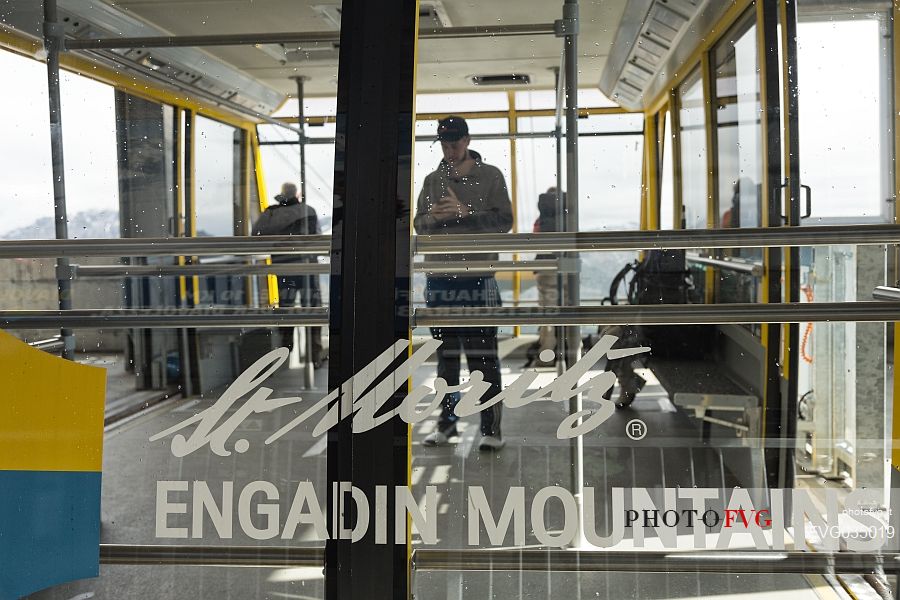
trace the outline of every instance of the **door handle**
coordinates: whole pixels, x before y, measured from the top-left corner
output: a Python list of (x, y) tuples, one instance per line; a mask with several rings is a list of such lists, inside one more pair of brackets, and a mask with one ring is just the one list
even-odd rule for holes
[[(806, 191), (805, 204), (805, 210), (803, 214), (801, 214), (800, 219), (808, 218), (811, 216), (812, 212), (811, 187), (807, 185), (802, 184), (798, 187)], [(789, 184), (789, 180), (785, 179), (783, 183), (780, 187), (782, 189), (788, 188)], [(787, 215), (782, 215), (782, 221), (786, 224), (789, 220)]]
[(811, 188), (810, 186), (801, 184), (800, 186), (801, 190), (805, 190), (806, 192), (805, 212), (801, 215), (801, 219), (808, 218), (811, 216), (812, 212)]

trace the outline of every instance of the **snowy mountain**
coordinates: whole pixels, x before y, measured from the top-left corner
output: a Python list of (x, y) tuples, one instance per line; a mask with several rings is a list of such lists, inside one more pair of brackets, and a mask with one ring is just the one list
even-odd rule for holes
[[(119, 212), (110, 210), (86, 210), (70, 216), (68, 224), (69, 239), (96, 238), (117, 238), (120, 234)], [(0, 234), (0, 239), (14, 240), (33, 239), (55, 239), (55, 226), (53, 217), (45, 217), (35, 220), (32, 224), (5, 232)]]

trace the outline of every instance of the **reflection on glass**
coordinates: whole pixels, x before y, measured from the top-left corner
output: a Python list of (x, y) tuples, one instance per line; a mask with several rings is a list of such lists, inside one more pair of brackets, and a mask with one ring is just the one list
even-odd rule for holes
[(715, 94), (717, 149), (717, 175), (718, 227), (760, 227), (762, 214), (761, 195), (762, 169), (759, 82), (757, 59), (756, 27), (752, 19), (737, 26), (714, 49)]
[(241, 199), (235, 176), (235, 159), (239, 156), (238, 133), (234, 127), (198, 115), (195, 126), (196, 176), (196, 232), (198, 236), (229, 236), (242, 233), (239, 223), (241, 218)]
[(678, 98), (680, 130), (682, 197), (684, 214), (680, 216), (688, 229), (703, 229), (707, 227), (707, 219), (708, 189), (707, 150), (705, 124), (705, 113), (701, 73), (699, 69), (688, 76), (678, 90)]

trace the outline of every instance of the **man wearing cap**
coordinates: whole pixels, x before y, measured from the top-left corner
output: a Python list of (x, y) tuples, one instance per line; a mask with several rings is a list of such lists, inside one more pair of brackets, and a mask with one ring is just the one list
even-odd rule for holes
[[(496, 167), (484, 163), (479, 153), (469, 149), (470, 138), (466, 121), (460, 116), (449, 116), (438, 123), (438, 136), (443, 152), (443, 159), (435, 170), (426, 177), (418, 199), (414, 225), (417, 233), (424, 235), (492, 233), (505, 233), (510, 230), (513, 220), (511, 203), (503, 175)], [(490, 387), (480, 400), (484, 402), (502, 391), (496, 327), (431, 328), (432, 337), (443, 341), (437, 352), (439, 376), (452, 386), (459, 384), (461, 355), (465, 354), (469, 372), (480, 371)], [(489, 271), (471, 271), (459, 276), (428, 274), (426, 289), (426, 303), (428, 307), (473, 306), (495, 307), (501, 305), (499, 289), (493, 273)], [(455, 391), (444, 398), (437, 429), (425, 438), (424, 445), (442, 445), (456, 434), (457, 415), (453, 411), (461, 396)], [(482, 439), (478, 447), (482, 450), (500, 450), (504, 444), (501, 433), (501, 403), (480, 412)], [(497, 261), (497, 254), (473, 253), (449, 255), (427, 255), (426, 262), (451, 261), (463, 266), (470, 261)]]

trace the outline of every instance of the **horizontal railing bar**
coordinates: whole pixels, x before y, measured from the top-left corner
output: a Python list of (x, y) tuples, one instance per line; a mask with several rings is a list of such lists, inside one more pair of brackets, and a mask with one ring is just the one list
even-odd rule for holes
[(430, 274), (479, 272), (556, 271), (559, 267), (559, 261), (555, 259), (541, 259), (537, 260), (492, 261), (486, 260), (460, 261), (439, 261), (419, 262), (414, 264), (414, 269), (418, 272), (424, 272)]
[(328, 309), (323, 307), (290, 308), (198, 307), (193, 309), (171, 308), (149, 309), (88, 309), (66, 310), (12, 310), (0, 311), (0, 329), (55, 329), (59, 328), (82, 329), (141, 328), (161, 328), (258, 327), (297, 326), (319, 326), (328, 324)]
[(742, 574), (875, 574), (881, 569), (888, 573), (897, 572), (900, 567), (900, 553), (877, 554), (850, 552), (755, 551), (679, 552), (653, 551), (615, 551), (607, 550), (579, 551), (555, 549), (500, 549), (456, 550), (416, 549), (412, 556), (412, 568), (416, 571), (485, 571), (596, 572), (717, 573)]
[(456, 234), (420, 236), (413, 237), (416, 254), (472, 253), (475, 248), (479, 252), (570, 252), (658, 249), (687, 249), (822, 246), (842, 244), (874, 245), (900, 243), (900, 225), (880, 224), (876, 225), (845, 225), (798, 227), (695, 230), (566, 232), (485, 234), (460, 235)]
[(149, 277), (184, 276), (215, 276), (219, 275), (252, 276), (266, 275), (293, 276), (329, 273), (330, 264), (317, 263), (241, 264), (226, 264), (161, 265), (74, 265), (74, 277)]
[(727, 270), (750, 274), (756, 276), (762, 276), (765, 268), (761, 265), (739, 261), (735, 261), (694, 255), (686, 255), (686, 261), (703, 265), (721, 268)]
[[(340, 31), (328, 31), (324, 32), (282, 32), (165, 36), (128, 37), (92, 39), (65, 39), (65, 50), (84, 50), (171, 47), (204, 47), (238, 45), (319, 43), (340, 43)], [(453, 27), (423, 29), (419, 31), (419, 39), (435, 39), (446, 38), (451, 39), (551, 34), (555, 32), (553, 23), (541, 24)]]
[(100, 563), (108, 565), (158, 565), (209, 566), (271, 567), (317, 567), (324, 568), (324, 548), (245, 546), (201, 546), (100, 544)]
[(873, 298), (880, 301), (900, 301), (900, 289), (886, 286), (877, 286), (873, 291)]
[[(683, 249), (821, 246), (843, 244), (874, 245), (900, 243), (900, 225), (879, 224), (875, 225), (845, 225), (801, 227), (700, 230), (566, 232), (413, 236), (415, 252), (419, 254), (446, 254), (480, 252), (537, 252), (638, 250), (660, 248)], [(38, 258), (64, 256), (192, 256), (226, 254), (243, 255), (266, 254), (328, 254), (330, 250), (330, 235), (310, 235), (306, 236), (275, 236), (50, 240), (0, 240), (0, 258)]]
[(237, 255), (276, 254), (330, 254), (330, 235), (305, 235), (301, 236), (274, 236), (163, 238), (82, 239), (60, 240), (0, 240), (0, 258), (46, 258), (64, 256), (80, 257), (97, 256), (192, 256), (229, 254)]
[[(516, 139), (542, 139), (555, 137), (555, 131), (538, 131), (534, 132), (496, 133), (472, 134), (468, 135), (472, 140)], [(579, 132), (578, 137), (607, 137), (638, 136), (643, 134), (643, 131), (630, 131), (590, 132)], [(300, 144), (300, 139), (284, 140), (261, 141), (259, 146), (296, 146)], [(332, 137), (307, 137), (304, 144), (333, 144), (336, 139)], [(437, 140), (436, 135), (418, 135), (414, 140), (422, 142), (433, 142)]]
[[(239, 276), (267, 275), (292, 276), (321, 274), (330, 273), (330, 265), (325, 263), (281, 263), (268, 265), (264, 264), (233, 264), (157, 265), (73, 265), (75, 277), (144, 277), (232, 275)], [(430, 273), (463, 273), (477, 271), (504, 272), (527, 271), (550, 271), (558, 269), (558, 260), (541, 260), (525, 261), (492, 261), (438, 262), (416, 263), (414, 267), (416, 271)]]
[(64, 347), (64, 343), (62, 340), (62, 336), (58, 335), (50, 338), (29, 343), (30, 347), (50, 353), (59, 353)]
[(416, 327), (547, 325), (608, 325), (619, 324), (642, 325), (787, 323), (824, 322), (890, 322), (900, 320), (900, 302), (856, 302), (773, 304), (741, 303), (709, 305), (702, 304), (585, 306), (573, 307), (447, 307), (419, 308), (414, 311), (413, 320)]

